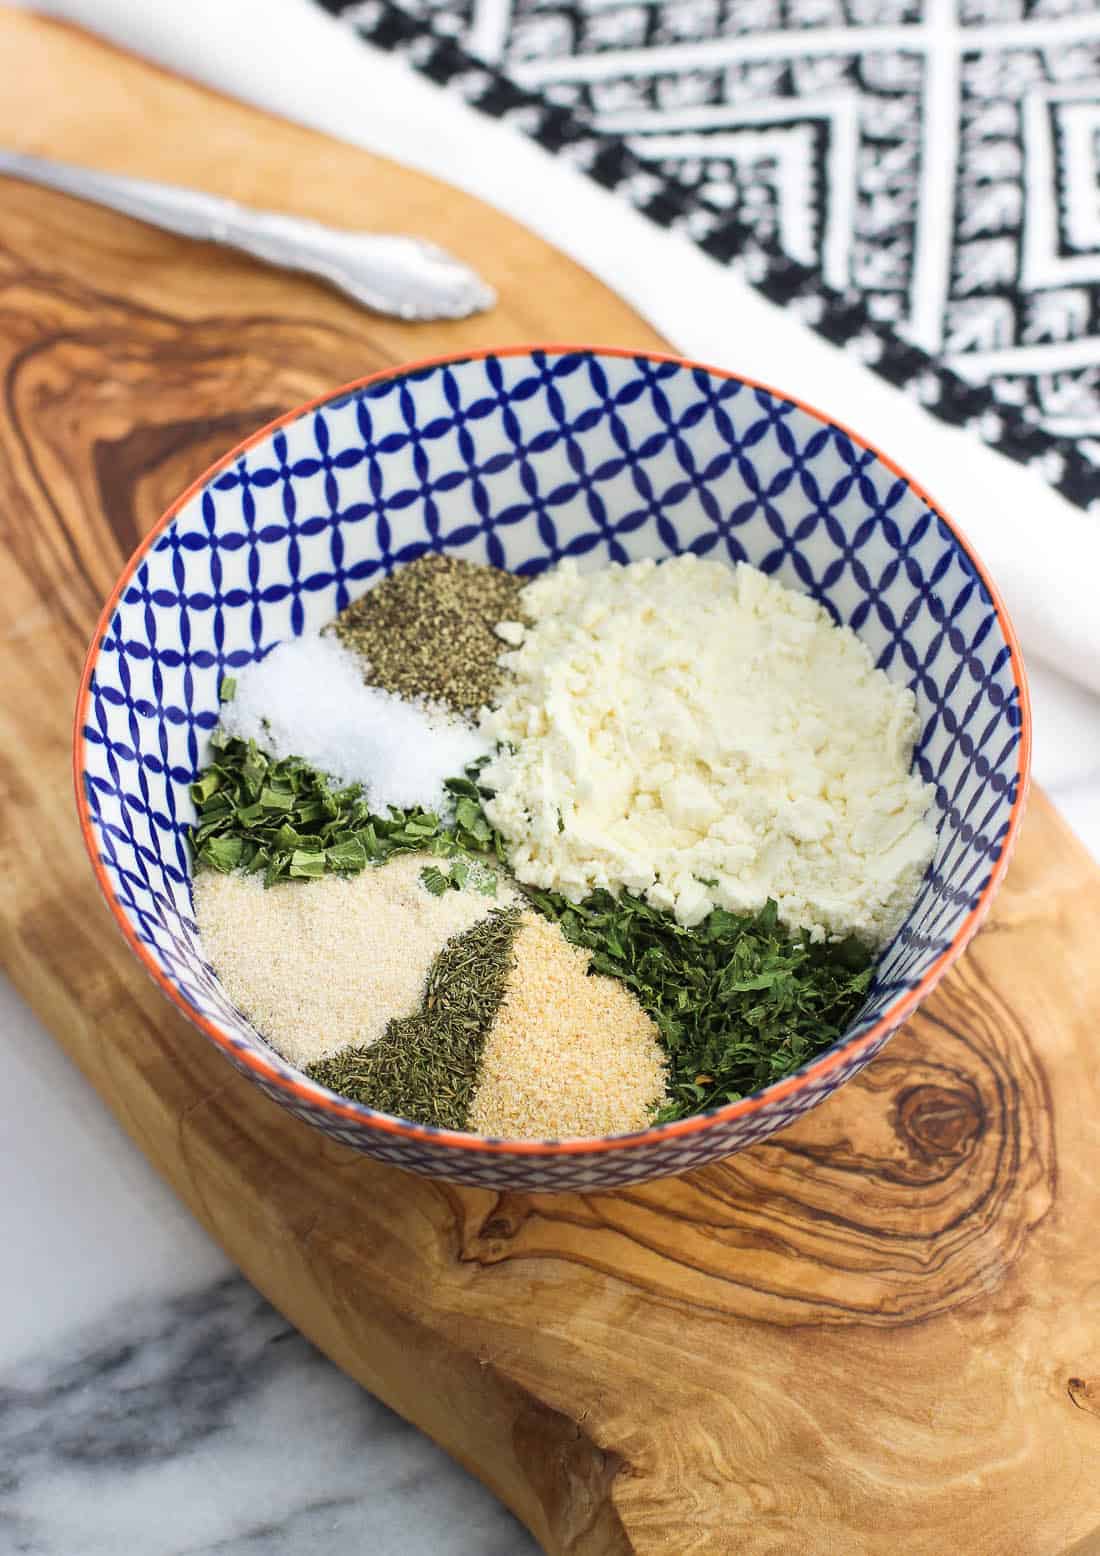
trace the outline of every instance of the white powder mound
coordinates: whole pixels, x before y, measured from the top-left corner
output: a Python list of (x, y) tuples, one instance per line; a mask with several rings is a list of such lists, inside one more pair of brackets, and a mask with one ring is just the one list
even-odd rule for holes
[(463, 723), (409, 703), (390, 693), (365, 685), (357, 657), (332, 637), (302, 636), (277, 646), (261, 661), (241, 671), (234, 697), (221, 711), (225, 730), (243, 739), (254, 739), (261, 748), (277, 757), (299, 756), (344, 784), (362, 783), (373, 810), (384, 814), (390, 804), (404, 809), (419, 806), (438, 812), (447, 807), (443, 779), (461, 775), (465, 767), (491, 749), (482, 737)]
[(348, 879), (331, 875), (307, 882), (283, 881), (265, 890), (260, 876), (200, 871), (193, 883), (195, 912), (204, 951), (230, 999), (289, 1062), (304, 1067), (349, 1046), (369, 1045), (382, 1036), (390, 1020), (416, 1011), (431, 965), (447, 940), (465, 931), (492, 910), (515, 901), (515, 893), (501, 881), (493, 898), (471, 890), (448, 890), (435, 897), (420, 884), (420, 873), (427, 865), (447, 870), (448, 862), (426, 854), (403, 854)]
[(521, 596), (530, 627), (501, 663), (515, 674), (498, 708), (482, 714), (482, 732), (503, 745), (482, 775), (497, 796), (485, 806), (488, 817), (510, 842), (510, 864), (517, 879), (580, 900), (597, 888), (628, 889), (690, 927), (718, 906), (737, 912), (755, 911), (773, 896), (788, 927), (808, 927), (817, 938), (854, 933), (873, 946), (885, 943), (901, 924), (935, 848), (935, 836), (924, 820), (934, 792), (910, 772), (918, 725), (914, 695), (874, 667), (869, 651), (850, 629), (836, 627), (822, 606), (743, 563), (734, 569), (687, 555), (657, 565), (649, 560), (581, 575), (570, 561), (535, 580)]

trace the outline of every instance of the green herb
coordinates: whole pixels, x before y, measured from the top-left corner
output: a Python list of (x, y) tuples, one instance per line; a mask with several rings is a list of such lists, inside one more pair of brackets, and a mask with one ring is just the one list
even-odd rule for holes
[(372, 813), (360, 786), (343, 787), (299, 758), (275, 760), (253, 743), (216, 732), (213, 739), (214, 759), (190, 787), (198, 818), (189, 833), (195, 864), (227, 873), (240, 869), (263, 874), (265, 886), (284, 879), (316, 879), (328, 873), (352, 875), (399, 852), (426, 852), (464, 864), (466, 874), (459, 876), (452, 867), (450, 884), (463, 885), (475, 864), (474, 884), (487, 895), (496, 895), (496, 878), (488, 853), (503, 861), (503, 845), (481, 813), (477, 786), (470, 777), (451, 779), (446, 786), (456, 798), (456, 819), (445, 826), (436, 814), (419, 809), (393, 810), (385, 817)]
[(363, 870), (368, 862), (368, 855), (363, 841), (354, 835), (325, 849), (325, 857), (328, 868), (335, 873), (355, 874)]
[(219, 774), (212, 770), (207, 770), (200, 779), (193, 784), (191, 791), (192, 797), (196, 804), (205, 805), (220, 788), (221, 780)]
[(468, 884), (481, 895), (493, 897), (497, 894), (498, 879), (495, 871), (487, 866), (482, 858), (457, 856), (450, 863), (448, 873), (436, 867), (426, 867), (420, 874), (421, 884), (433, 895), (440, 896), (449, 888), (462, 891)]
[(235, 695), (237, 686), (237, 681), (235, 677), (227, 676), (222, 679), (219, 689), (219, 698), (222, 703), (226, 703), (232, 700)]
[(324, 851), (307, 851), (296, 848), (291, 855), (288, 871), (289, 876), (303, 878), (318, 878), (326, 873), (326, 856)]
[(519, 908), (495, 910), (446, 944), (433, 962), (420, 1008), (413, 1016), (391, 1021), (381, 1039), (372, 1046), (345, 1050), (308, 1068), (308, 1077), (338, 1093), (375, 1109), (418, 1122), (453, 1129), (464, 1128), (475, 1091), (484, 1043), (501, 1003), (512, 964), (512, 946), (520, 918)]
[(860, 1006), (872, 978), (870, 953), (858, 942), (812, 944), (807, 932), (790, 933), (780, 925), (774, 900), (755, 915), (734, 915), (716, 907), (697, 928), (687, 929), (633, 896), (598, 893), (577, 907), (555, 894), (536, 892), (531, 899), (544, 914), (558, 921), (567, 940), (593, 951), (591, 971), (621, 978), (654, 1020), (670, 1059), (669, 1102), (655, 1122), (667, 1122), (729, 1102), (786, 1077), (839, 1038)]
[(437, 867), (428, 867), (421, 871), (420, 880), (425, 889), (435, 896), (442, 896), (447, 890), (451, 883), (447, 876)]
[(222, 873), (229, 873), (241, 866), (242, 861), (243, 843), (241, 838), (236, 836), (210, 838), (204, 845), (205, 861), (213, 868)]

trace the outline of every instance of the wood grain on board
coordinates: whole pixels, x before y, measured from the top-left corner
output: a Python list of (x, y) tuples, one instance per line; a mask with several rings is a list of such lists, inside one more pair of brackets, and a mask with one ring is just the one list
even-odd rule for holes
[[(70, 718), (79, 666), (97, 612), (127, 554), (172, 497), (226, 446), (292, 404), (385, 364), (485, 343), (556, 337), (656, 347), (656, 335), (593, 279), (502, 215), (427, 178), (216, 98), (51, 23), (0, 11), (0, 135), (9, 146), (202, 187), (344, 224), (411, 229), (445, 241), (486, 273), (502, 297), (493, 315), (459, 324), (412, 327), (370, 317), (316, 284), (0, 179), (0, 564), (3, 596), (0, 730), (0, 954), (9, 973), (147, 1155), (256, 1285), (341, 1367), (439, 1441), (507, 1501), (552, 1556), (1087, 1556), (1100, 1549), (1100, 870), (1038, 795), (990, 926), (926, 1007), (863, 1074), (795, 1127), (715, 1168), (625, 1193), (552, 1197), (459, 1190), (407, 1176), (333, 1145), (259, 1095), (164, 1002), (136, 965), (99, 902), (74, 823), (69, 774)], [(797, 362), (776, 363), (776, 379), (797, 388)]]

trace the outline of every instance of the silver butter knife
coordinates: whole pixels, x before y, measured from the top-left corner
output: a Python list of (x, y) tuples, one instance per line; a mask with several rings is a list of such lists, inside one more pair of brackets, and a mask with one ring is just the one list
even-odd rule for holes
[(273, 266), (300, 271), (321, 278), (373, 311), (411, 321), (458, 319), (493, 307), (496, 293), (465, 264), (432, 243), (411, 236), (344, 231), (290, 215), (248, 207), (192, 189), (112, 174), (0, 149), (0, 172), (105, 206), (178, 235), (239, 249)]

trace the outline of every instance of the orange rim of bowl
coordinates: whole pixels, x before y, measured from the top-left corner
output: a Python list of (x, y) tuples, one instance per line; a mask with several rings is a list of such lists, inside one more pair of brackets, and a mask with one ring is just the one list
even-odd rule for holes
[[(856, 1059), (910, 1015), (964, 950), (985, 919), (1013, 852), (1028, 793), (1032, 734), (1030, 698), (1018, 638), (998, 590), (961, 530), (906, 471), (852, 429), (785, 391), (738, 373), (668, 354), (624, 348), (552, 343), (486, 348), (440, 355), (381, 370), (321, 395), (279, 416), (237, 444), (187, 487), (133, 552), (101, 613), (83, 664), (74, 717), (73, 771), (80, 828), (99, 887), (122, 934), (151, 978), (174, 1005), (227, 1055), (292, 1100), (387, 1135), (474, 1153), (542, 1157), (577, 1156), (635, 1149), (715, 1129), (779, 1103)], [(986, 588), (1011, 657), (1020, 715), (1017, 791), (1000, 851), (978, 900), (943, 951), (912, 990), (898, 997), (864, 1035), (838, 1044), (788, 1078), (736, 1102), (687, 1118), (628, 1134), (548, 1140), (503, 1140), (421, 1125), (351, 1103), (317, 1084), (285, 1075), (258, 1051), (238, 1048), (225, 1031), (193, 1007), (139, 939), (119, 903), (102, 860), (89, 812), (84, 782), (84, 727), (91, 680), (106, 630), (133, 575), (161, 534), (191, 499), (251, 448), (311, 411), (386, 380), (471, 361), (532, 356), (537, 353), (647, 360), (742, 383), (792, 405), (844, 434), (902, 480), (948, 528)]]

